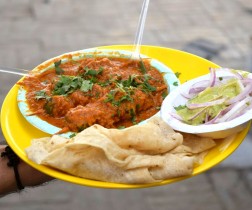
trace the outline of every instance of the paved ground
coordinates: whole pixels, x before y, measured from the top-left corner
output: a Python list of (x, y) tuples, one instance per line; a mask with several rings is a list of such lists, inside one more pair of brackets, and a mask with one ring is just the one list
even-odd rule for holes
[[(35, 1), (29, 0), (0, 0), (0, 66), (17, 67), (27, 69), (31, 69), (43, 61), (51, 57), (66, 52), (103, 45), (118, 44), (132, 44), (133, 42), (141, 6), (143, 0), (129, 0), (125, 1), (117, 0), (71, 0), (39, 0)], [(0, 210), (14, 209), (34, 209), (38, 210), (51, 209), (122, 209), (137, 209), (208, 210), (234, 210), (238, 209), (247, 210), (251, 209), (252, 203), (251, 197), (252, 193), (252, 131), (238, 150), (220, 165), (199, 176), (175, 184), (155, 188), (136, 190), (107, 190), (82, 187), (60, 181), (55, 181), (45, 186), (26, 190), (20, 194), (14, 194), (0, 199)], [(150, 45), (156, 45), (189, 51), (212, 60), (222, 66), (243, 69), (252, 70), (252, 46), (250, 39), (252, 32), (252, 0), (213, 0), (209, 1), (201, 0), (176, 0), (172, 1), (162, 0), (151, 0), (144, 36), (143, 44)], [(17, 76), (0, 74), (0, 104), (4, 99), (6, 93), (17, 80)], [(1, 142), (5, 141), (1, 135)]]

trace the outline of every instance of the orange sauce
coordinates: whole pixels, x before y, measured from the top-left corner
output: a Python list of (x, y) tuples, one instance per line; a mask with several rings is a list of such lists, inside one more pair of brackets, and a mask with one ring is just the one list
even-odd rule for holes
[(31, 112), (49, 123), (58, 127), (62, 128), (62, 132), (71, 131), (80, 131), (94, 124), (99, 124), (108, 128), (112, 128), (127, 127), (140, 122), (152, 116), (159, 111), (162, 102), (167, 93), (167, 86), (161, 73), (156, 69), (150, 65), (149, 59), (144, 59), (140, 61), (131, 60), (124, 58), (114, 58), (99, 57), (95, 58), (86, 58), (76, 61), (70, 60), (65, 63), (61, 63), (61, 59), (54, 62), (54, 68), (40, 74), (35, 74), (24, 78), (19, 84), (25, 88), (27, 102)]

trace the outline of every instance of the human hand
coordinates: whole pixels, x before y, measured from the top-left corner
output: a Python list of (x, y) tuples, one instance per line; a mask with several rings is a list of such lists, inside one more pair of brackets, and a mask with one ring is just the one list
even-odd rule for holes
[[(20, 178), (21, 183), (24, 187), (35, 186), (42, 184), (49, 181), (53, 179), (53, 178), (45, 174), (40, 172), (27, 164), (24, 161), (20, 160), (20, 162), (17, 167), (18, 167), (18, 171)], [(7, 165), (8, 159), (7, 157), (1, 157), (0, 160), (0, 196), (6, 195), (7, 194), (18, 190), (17, 187), (15, 175), (12, 167), (8, 167)], [(4, 152), (6, 145), (0, 145), (0, 153)]]

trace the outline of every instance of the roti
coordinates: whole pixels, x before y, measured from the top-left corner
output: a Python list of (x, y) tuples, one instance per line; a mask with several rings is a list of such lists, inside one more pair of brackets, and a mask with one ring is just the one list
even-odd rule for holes
[(203, 138), (192, 135), (177, 133), (158, 117), (154, 117), (144, 124), (132, 126), (121, 130), (117, 129), (108, 129), (100, 125), (96, 124), (84, 130), (71, 139), (64, 138), (58, 135), (46, 138), (34, 139), (31, 144), (26, 150), (28, 158), (37, 163), (52, 167), (75, 176), (102, 181), (119, 183), (138, 184), (158, 182), (163, 180), (192, 174), (195, 164), (200, 164), (208, 150), (215, 146), (214, 140), (209, 138)]

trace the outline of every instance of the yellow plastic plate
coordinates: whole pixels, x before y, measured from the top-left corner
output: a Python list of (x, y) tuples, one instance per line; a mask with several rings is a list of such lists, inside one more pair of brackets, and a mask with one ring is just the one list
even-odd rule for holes
[[(54, 169), (52, 168), (36, 164), (29, 160), (27, 158), (24, 150), (29, 146), (32, 139), (44, 137), (49, 135), (30, 125), (20, 112), (18, 108), (17, 101), (18, 85), (14, 85), (7, 95), (4, 101), (1, 112), (1, 124), (3, 132), (7, 142), (19, 157), (30, 165), (38, 170), (55, 178), (81, 185), (88, 186), (106, 188), (119, 188), (124, 189), (150, 187), (168, 184), (194, 176), (203, 172), (209, 169), (222, 161), (235, 151), (244, 139), (250, 127), (250, 123), (244, 130), (232, 138), (225, 141), (219, 139), (217, 146), (212, 149), (205, 158), (204, 163), (194, 169), (193, 174), (190, 176), (183, 177), (166, 180), (158, 183), (146, 184), (121, 184), (98, 181), (76, 177)], [(172, 49), (152, 46), (142, 46), (141, 53), (158, 60), (166, 65), (175, 72), (179, 72), (180, 74), (179, 78), (181, 83), (194, 78), (208, 73), (208, 67), (218, 67), (216, 64), (194, 55), (184, 52)], [(131, 50), (133, 46), (118, 46), (106, 46), (101, 48), (105, 49), (126, 50)]]

